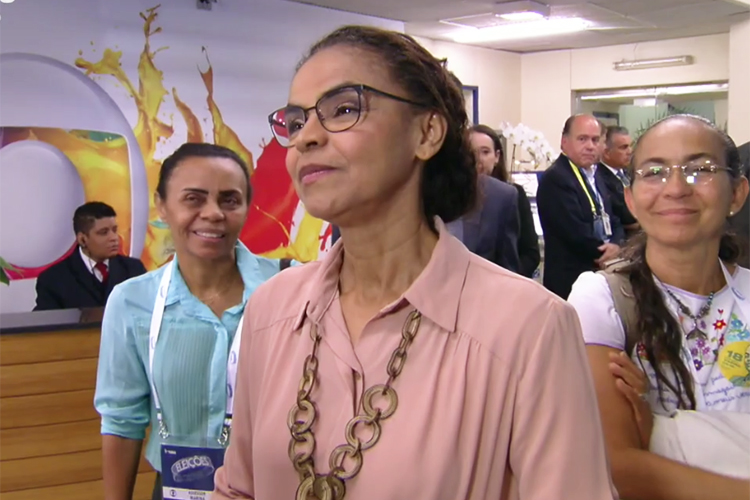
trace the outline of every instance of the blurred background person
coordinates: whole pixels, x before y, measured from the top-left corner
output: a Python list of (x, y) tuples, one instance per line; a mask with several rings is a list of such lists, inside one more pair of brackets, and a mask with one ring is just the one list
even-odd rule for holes
[(606, 127), (606, 132), (601, 141), (603, 145), (603, 153), (596, 171), (596, 176), (607, 188), (613, 213), (619, 219), (625, 230), (627, 235), (633, 235), (639, 228), (638, 223), (627, 207), (624, 197), (624, 189), (631, 184), (626, 170), (630, 164), (632, 153), (632, 140), (627, 129), (619, 126)]
[[(742, 175), (737, 148), (729, 137), (703, 118), (680, 115), (666, 118), (645, 131), (635, 147), (626, 198), (629, 208), (641, 224), (643, 233), (630, 241), (623, 262), (607, 273), (583, 273), (575, 284), (568, 300), (577, 309), (595, 382), (615, 485), (623, 498), (635, 500), (674, 500), (747, 498), (750, 482), (729, 476), (746, 465), (736, 464), (717, 471), (723, 461), (716, 459), (712, 473), (662, 455), (692, 440), (681, 440), (679, 432), (656, 433), (657, 439), (643, 437), (628, 399), (622, 395), (623, 384), (612, 377), (613, 364), (625, 366), (618, 357), (627, 356), (648, 376), (648, 385), (639, 394), (663, 424), (672, 424), (684, 432), (717, 436), (716, 430), (731, 426), (732, 418), (722, 419), (722, 414), (744, 414), (737, 431), (726, 436), (731, 442), (729, 448), (722, 440), (698, 439), (703, 454), (716, 457), (747, 440), (750, 413), (750, 270), (736, 265), (739, 249), (735, 240), (726, 232), (727, 221), (746, 201), (749, 183)], [(627, 380), (627, 373), (614, 366), (616, 374)], [(667, 436), (677, 443), (664, 442)], [(705, 413), (705, 419), (692, 413)]]
[[(477, 164), (479, 191), (477, 207), (460, 218), (447, 224), (449, 231), (466, 245), (470, 251), (508, 270), (519, 273), (521, 269), (518, 248), (520, 227), (517, 191), (505, 182), (498, 181), (490, 175), (494, 166), (495, 149), (490, 138), (483, 135), (479, 137), (472, 133), (472, 147)], [(450, 72), (451, 78), (458, 88), (462, 88), (461, 81)]]
[(625, 234), (619, 219), (613, 215), (606, 186), (596, 178), (597, 163), (600, 156), (601, 126), (597, 119), (590, 115), (572, 115), (564, 124), (561, 142), (562, 155), (542, 174), (537, 193), (537, 203), (544, 241), (544, 258), (543, 283), (546, 288), (563, 298), (567, 298), (572, 285), (581, 273), (601, 268), (604, 264), (618, 255)]
[(532, 278), (540, 263), (539, 237), (535, 228), (530, 202), (523, 187), (512, 182), (506, 166), (504, 150), (499, 135), (491, 127), (484, 125), (477, 125), (471, 128), (471, 143), (479, 171), (496, 179), (509, 184), (517, 190), (518, 203), (519, 232), (517, 246), (519, 261), (518, 273), (527, 277)]
[[(282, 262), (253, 255), (237, 238), (247, 218), (252, 193), (246, 163), (232, 150), (213, 144), (189, 143), (183, 145), (162, 163), (156, 193), (156, 206), (160, 217), (169, 227), (175, 250), (174, 259), (159, 269), (117, 286), (107, 303), (103, 323), (95, 399), (95, 406), (101, 417), (105, 500), (131, 500), (143, 440), (148, 426), (152, 429), (145, 456), (159, 474), (175, 462), (198, 454), (210, 457), (215, 466), (220, 465), (228, 437), (240, 340), (238, 332), (247, 300), (259, 285), (281, 270)], [(154, 499), (161, 499), (163, 489), (210, 491), (213, 487), (212, 474), (207, 477), (209, 484), (187, 480), (176, 483), (173, 474), (158, 475), (153, 494)]]
[(36, 280), (36, 302), (35, 311), (59, 309), (103, 307), (114, 287), (127, 279), (143, 274), (147, 271), (140, 260), (120, 254), (121, 246), (115, 210), (105, 203), (94, 201), (85, 204), (77, 208), (73, 217), (73, 229), (76, 235), (77, 247), (69, 256), (42, 272)]

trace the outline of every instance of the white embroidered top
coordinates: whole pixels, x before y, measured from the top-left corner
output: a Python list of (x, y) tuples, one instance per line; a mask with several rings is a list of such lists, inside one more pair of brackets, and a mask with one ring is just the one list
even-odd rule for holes
[[(708, 297), (695, 295), (680, 289), (661, 284), (665, 302), (675, 318), (680, 322), (683, 330), (683, 360), (693, 376), (697, 411), (721, 410), (750, 413), (750, 316), (747, 312), (750, 307), (750, 270), (738, 267), (727, 286), (715, 294), (708, 314), (699, 321), (698, 326), (708, 338), (695, 337), (688, 340), (686, 333), (693, 329), (694, 321), (680, 311), (678, 304), (663, 290), (668, 289), (695, 315), (706, 303)], [(605, 278), (597, 274), (588, 272), (581, 275), (574, 285), (568, 300), (578, 312), (586, 344), (601, 345), (624, 350), (626, 337), (622, 323), (615, 309), (613, 299)], [(650, 379), (651, 387), (649, 398), (653, 411), (658, 414), (671, 415), (678, 407), (678, 398), (662, 383), (660, 401), (655, 372), (647, 360), (643, 345), (639, 343), (632, 354), (633, 360), (641, 366)], [(676, 379), (669, 366), (665, 365), (662, 371), (674, 385)]]

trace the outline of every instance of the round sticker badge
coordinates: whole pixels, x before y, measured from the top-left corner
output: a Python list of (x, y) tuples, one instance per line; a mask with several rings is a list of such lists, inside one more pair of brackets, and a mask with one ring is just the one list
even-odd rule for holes
[(720, 352), (718, 361), (721, 372), (727, 380), (737, 387), (741, 387), (750, 388), (750, 341), (739, 341), (728, 344)]

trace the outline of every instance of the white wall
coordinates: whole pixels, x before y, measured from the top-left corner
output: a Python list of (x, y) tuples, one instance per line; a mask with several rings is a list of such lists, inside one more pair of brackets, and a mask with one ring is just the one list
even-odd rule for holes
[[(573, 91), (613, 88), (730, 80), (729, 34), (584, 49), (543, 52), (522, 55), (521, 118), (523, 123), (543, 133), (553, 147), (558, 147), (563, 123), (572, 112)], [(695, 57), (695, 64), (683, 67), (662, 68), (631, 71), (614, 71), (613, 63), (622, 59), (640, 59), (677, 55), (691, 55)], [(736, 88), (735, 99), (750, 105), (750, 75), (743, 88), (742, 81), (730, 82), (730, 88)], [(750, 44), (743, 50), (737, 49), (736, 57), (739, 65), (741, 57), (750, 57)], [(730, 133), (732, 133), (732, 106), (730, 98)], [(743, 31), (737, 33), (738, 38), (745, 35)], [(750, 74), (750, 63), (744, 64)], [(741, 117), (735, 116), (735, 122), (741, 121)]]
[(416, 39), (436, 57), (448, 59), (448, 67), (464, 84), (479, 87), (479, 122), (496, 128), (505, 120), (515, 124), (521, 120), (521, 103), (519, 97), (521, 93), (521, 55), (519, 54), (422, 38)]
[[(729, 79), (729, 60), (728, 56), (729, 38), (727, 34), (651, 42), (632, 45), (622, 45), (575, 50), (571, 51), (571, 89), (578, 90), (686, 83), (725, 80)], [(613, 69), (613, 62), (625, 59), (647, 59), (672, 56), (691, 55), (695, 58), (694, 64), (687, 66), (625, 71), (617, 71)]]
[(522, 66), (521, 121), (529, 127), (542, 133), (555, 150), (559, 150), (561, 131), (565, 120), (571, 111), (571, 51), (566, 50), (525, 54), (522, 59)]
[(730, 89), (728, 103), (728, 116), (729, 132), (738, 145), (743, 144), (750, 141), (750, 20), (746, 20), (740, 23), (733, 25), (730, 31), (729, 68)]

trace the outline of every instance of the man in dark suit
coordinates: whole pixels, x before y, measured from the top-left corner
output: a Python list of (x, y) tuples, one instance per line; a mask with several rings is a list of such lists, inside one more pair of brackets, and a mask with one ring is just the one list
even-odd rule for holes
[[(730, 226), (740, 239), (740, 243), (744, 251), (738, 263), (743, 267), (750, 268), (750, 251), (747, 250), (750, 248), (750, 201), (746, 201), (744, 205), (739, 212), (729, 219)], [(740, 155), (744, 170), (743, 171), (744, 175), (750, 180), (750, 141), (739, 147)]]
[(629, 235), (639, 230), (639, 224), (627, 207), (624, 197), (624, 189), (631, 183), (625, 171), (630, 164), (632, 153), (632, 140), (626, 128), (617, 126), (606, 127), (606, 135), (604, 139), (604, 147), (601, 161), (596, 169), (596, 178), (606, 186), (609, 196), (613, 214), (619, 219), (625, 230)]
[(101, 202), (89, 202), (76, 209), (73, 219), (73, 228), (76, 234), (78, 246), (67, 258), (45, 270), (39, 275), (36, 285), (37, 296), (35, 310), (45, 310), (96, 307), (103, 307), (114, 286), (132, 277), (143, 274), (147, 271), (140, 260), (119, 255), (120, 243), (117, 228), (116, 214), (113, 208)]
[(520, 263), (518, 253), (518, 243), (519, 227), (518, 194), (516, 188), (482, 172), (479, 177), (479, 186), (480, 202), (478, 208), (461, 218), (448, 224), (449, 231), (462, 241), (467, 248), (472, 252), (504, 268), (514, 272), (520, 272)]
[(562, 154), (542, 176), (537, 193), (538, 210), (545, 243), (543, 279), (544, 286), (562, 298), (567, 299), (573, 284), (581, 273), (598, 269), (620, 252), (619, 245), (624, 238), (624, 230), (618, 218), (613, 214), (606, 188), (602, 182), (596, 179), (596, 163), (599, 158), (600, 125), (592, 115), (575, 115), (567, 120), (563, 129), (561, 146)]

